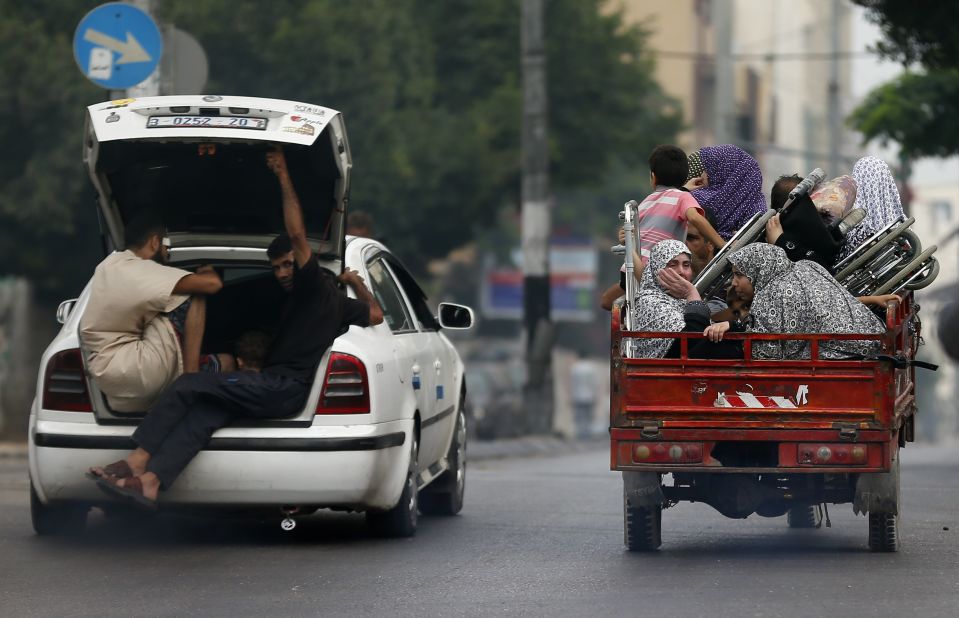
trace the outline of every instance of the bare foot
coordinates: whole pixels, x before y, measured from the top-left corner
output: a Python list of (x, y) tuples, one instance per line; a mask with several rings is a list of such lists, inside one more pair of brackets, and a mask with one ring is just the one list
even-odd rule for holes
[[(157, 476), (151, 472), (146, 472), (137, 476), (142, 487), (142, 495), (146, 498), (153, 501), (157, 500), (160, 487), (160, 482)], [(128, 479), (119, 479), (116, 484), (120, 487), (125, 487)]]
[(150, 454), (142, 448), (136, 448), (126, 459), (127, 463), (130, 467), (134, 476), (139, 476), (145, 473), (146, 469), (146, 466), (150, 459)]

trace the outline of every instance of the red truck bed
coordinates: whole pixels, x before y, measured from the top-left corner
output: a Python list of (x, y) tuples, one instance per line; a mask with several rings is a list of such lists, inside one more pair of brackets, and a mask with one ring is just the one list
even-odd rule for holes
[[(726, 334), (727, 339), (744, 339), (745, 360), (707, 360), (687, 358), (687, 340), (703, 337), (693, 333), (622, 333), (617, 311), (613, 312), (611, 347), (611, 384), (610, 409), (611, 465), (612, 470), (655, 472), (728, 472), (841, 473), (890, 471), (896, 448), (913, 439), (913, 421), (916, 410), (913, 367), (907, 362), (913, 358), (918, 341), (918, 321), (914, 316), (911, 294), (889, 307), (886, 314), (887, 330), (884, 335), (808, 335)], [(881, 339), (883, 360), (818, 360), (819, 342), (832, 339)], [(680, 359), (632, 359), (621, 356), (623, 338), (683, 338)], [(751, 342), (763, 339), (811, 340), (811, 360), (752, 360)]]

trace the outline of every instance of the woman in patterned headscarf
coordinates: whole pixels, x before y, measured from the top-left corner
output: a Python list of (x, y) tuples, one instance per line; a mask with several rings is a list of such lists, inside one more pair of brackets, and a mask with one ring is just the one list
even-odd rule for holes
[[(643, 272), (633, 309), (635, 330), (651, 332), (680, 332), (686, 328), (687, 314), (692, 318), (705, 319), (705, 325), (709, 323), (709, 309), (699, 297), (695, 287), (689, 284), (694, 292), (683, 298), (677, 298), (669, 293), (660, 280), (660, 273), (668, 268), (677, 271), (682, 278), (688, 281), (691, 277), (690, 251), (684, 242), (673, 240), (663, 240), (652, 247), (648, 264)], [(666, 356), (674, 339), (633, 339), (633, 358), (662, 358)]]
[(888, 166), (884, 161), (872, 156), (867, 156), (857, 161), (852, 170), (857, 189), (854, 207), (866, 210), (866, 218), (848, 233), (839, 259), (845, 257), (870, 237), (890, 223), (905, 217), (896, 183)]
[[(710, 323), (710, 310), (691, 281), (692, 274), (690, 249), (684, 243), (676, 240), (663, 240), (653, 246), (648, 266), (644, 270), (633, 310), (635, 330), (649, 332), (693, 332), (702, 333)], [(638, 339), (632, 339), (632, 352), (629, 356), (636, 358), (674, 358), (680, 355), (679, 341), (675, 339)], [(691, 339), (687, 350), (689, 358), (742, 358), (740, 344), (727, 342), (717, 345), (703, 339)]]
[[(813, 334), (818, 333), (882, 334), (885, 326), (866, 306), (852, 296), (820, 265), (806, 260), (791, 262), (781, 248), (767, 243), (753, 243), (731, 254), (728, 259), (733, 268), (733, 286), (745, 301), (752, 294), (750, 314), (746, 321), (747, 331), (761, 333)], [(759, 359), (789, 359), (810, 358), (809, 341), (779, 341), (757, 341), (752, 344), (753, 357)], [(875, 354), (880, 350), (880, 342), (875, 340), (834, 340), (821, 342), (819, 353), (820, 359), (838, 359)], [(729, 329), (729, 323), (721, 323), (707, 328), (707, 334), (711, 340), (721, 340), (723, 332)]]
[(768, 208), (762, 190), (762, 175), (758, 164), (754, 158), (737, 146), (727, 144), (702, 148), (696, 154), (706, 177), (704, 186), (694, 180), (686, 186), (692, 190), (692, 195), (700, 205), (711, 213), (716, 222), (716, 230), (726, 241), (756, 213), (765, 212)]

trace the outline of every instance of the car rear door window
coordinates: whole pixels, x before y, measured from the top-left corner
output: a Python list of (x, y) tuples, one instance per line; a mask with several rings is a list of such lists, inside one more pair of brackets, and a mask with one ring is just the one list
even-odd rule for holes
[(421, 326), (425, 330), (439, 331), (439, 325), (433, 312), (427, 304), (425, 294), (412, 276), (399, 261), (391, 256), (387, 256), (389, 267), (394, 274), (399, 284), (405, 293)]
[(377, 259), (368, 264), (367, 268), (370, 278), (372, 292), (384, 312), (384, 320), (393, 333), (415, 332), (416, 328), (404, 301), (394, 280), (383, 264), (382, 259)]

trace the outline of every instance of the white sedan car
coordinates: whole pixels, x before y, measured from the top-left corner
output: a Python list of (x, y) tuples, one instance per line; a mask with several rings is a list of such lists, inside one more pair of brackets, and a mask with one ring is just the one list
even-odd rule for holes
[[(307, 406), (296, 416), (221, 428), (161, 499), (162, 508), (235, 507), (273, 510), (279, 519), (324, 508), (364, 511), (372, 529), (387, 536), (409, 536), (415, 532), (418, 513), (455, 515), (462, 507), (466, 468), (465, 383), (462, 360), (441, 329), (470, 327), (474, 316), (468, 307), (441, 302), (438, 317), (429, 310), (423, 292), (401, 262), (376, 240), (344, 236), (351, 161), (343, 118), (335, 111), (314, 105), (279, 100), (212, 96), (175, 96), (115, 101), (89, 107), (83, 157), (99, 198), (103, 239), (108, 250), (123, 246), (123, 223), (143, 207), (163, 212), (172, 239), (171, 262), (186, 269), (208, 263), (221, 271), (226, 287), (208, 300), (205, 350), (229, 352), (241, 332), (275, 326), (283, 293), (273, 277), (264, 250), (283, 227), (279, 188), (263, 160), (266, 150), (282, 145), (303, 207), (309, 238), (323, 265), (336, 273), (352, 267), (365, 279), (384, 310), (385, 322), (370, 328), (351, 327), (339, 336), (319, 365)], [(44, 354), (28, 430), (32, 521), (39, 535), (81, 530), (90, 506), (116, 507), (84, 474), (88, 467), (122, 458), (133, 446), (131, 435), (143, 414), (112, 411), (86, 370), (77, 330), (89, 293), (62, 304), (57, 316), (64, 326)]]

